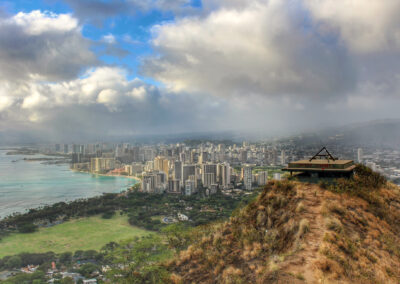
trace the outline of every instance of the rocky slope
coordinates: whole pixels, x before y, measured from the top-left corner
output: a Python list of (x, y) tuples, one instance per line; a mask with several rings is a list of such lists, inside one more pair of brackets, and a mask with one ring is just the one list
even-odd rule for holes
[(167, 265), (172, 274), (171, 280), (177, 283), (364, 283), (400, 283), (400, 191), (398, 187), (385, 182), (368, 172), (364, 172), (353, 180), (339, 180), (336, 185), (300, 183), (296, 181), (270, 182), (256, 200), (232, 216), (227, 222), (215, 224), (206, 228), (196, 241)]

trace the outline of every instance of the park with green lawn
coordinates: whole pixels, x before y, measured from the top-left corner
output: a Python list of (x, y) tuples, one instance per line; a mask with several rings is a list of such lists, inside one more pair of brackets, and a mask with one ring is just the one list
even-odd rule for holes
[(110, 242), (116, 242), (131, 238), (154, 234), (153, 232), (130, 225), (126, 215), (115, 214), (112, 218), (108, 219), (101, 218), (100, 216), (93, 216), (86, 218), (71, 219), (71, 220), (52, 227), (40, 228), (36, 232), (30, 233), (13, 233), (5, 237), (0, 240), (0, 258), (9, 255), (13, 255), (24, 252), (35, 253), (41, 253), (51, 251), (58, 253), (69, 251), (86, 250), (98, 250), (106, 244)]

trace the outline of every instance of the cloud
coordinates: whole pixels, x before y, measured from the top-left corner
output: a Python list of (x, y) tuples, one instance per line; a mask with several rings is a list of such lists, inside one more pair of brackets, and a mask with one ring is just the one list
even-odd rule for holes
[[(188, 1), (83, 1), (67, 0), (74, 7), (75, 15), (39, 12), (22, 13), (12, 16), (0, 16), (0, 131), (14, 129), (60, 139), (101, 139), (109, 135), (187, 132), (221, 130), (247, 130), (259, 133), (290, 132), (363, 120), (399, 116), (397, 109), (400, 102), (400, 77), (397, 4), (393, 1), (370, 1), (366, 2), (341, 0), (336, 6), (333, 1), (291, 0), (287, 1), (237, 0), (203, 0), (201, 11), (183, 13), (170, 22), (161, 22), (152, 28), (151, 55), (143, 59), (140, 69), (145, 78), (131, 78), (131, 71), (116, 65), (110, 66), (100, 62), (90, 50), (90, 44), (96, 45), (96, 55), (112, 54), (123, 58), (128, 51), (120, 47), (119, 42), (138, 44), (129, 36), (116, 37), (107, 30), (103, 32), (104, 38), (96, 43), (91, 43), (81, 35), (82, 26), (89, 21), (140, 11), (178, 9), (187, 5)], [(123, 48), (138, 48), (126, 44)], [(145, 42), (140, 48), (146, 48)], [(348, 10), (349, 5), (355, 9)]]
[(371, 0), (367, 1), (359, 0), (344, 0), (340, 1), (330, 0), (319, 1), (315, 0), (306, 0), (305, 3), (310, 10), (313, 17), (320, 26), (318, 27), (324, 32), (333, 33), (337, 33), (341, 40), (353, 51), (359, 53), (368, 53), (396, 49), (400, 49), (400, 2), (397, 0)]
[(112, 34), (108, 34), (106, 35), (105, 35), (102, 37), (103, 41), (109, 44), (115, 44), (116, 42), (115, 36)]
[[(81, 78), (54, 83), (38, 82), (31, 82), (20, 89), (10, 88), (3, 90), (13, 96), (15, 100), (11, 103), (4, 99), (0, 100), (0, 116), (4, 118), (0, 123), (0, 130), (9, 129), (11, 123), (13, 129), (25, 129), (29, 133), (38, 131), (64, 138), (94, 136), (100, 133), (105, 136), (110, 135), (123, 135), (127, 133), (152, 133), (156, 132), (165, 133), (181, 132), (191, 128), (200, 129), (208, 129), (211, 122), (218, 117), (219, 122), (226, 112), (207, 97), (199, 97), (189, 94), (179, 94), (168, 92), (148, 84), (137, 78), (127, 80), (127, 71), (117, 67), (97, 67), (86, 72)], [(88, 132), (83, 134), (85, 128)]]
[(151, 56), (144, 61), (142, 70), (144, 74), (155, 78), (175, 90), (204, 92), (226, 97), (234, 95), (245, 96), (254, 95), (275, 96), (290, 95), (307, 97), (324, 98), (345, 93), (354, 88), (354, 71), (347, 50), (316, 35), (309, 26), (310, 22), (306, 17), (307, 11), (300, 5), (291, 5), (284, 1), (271, 0), (267, 2), (249, 1), (246, 6), (240, 0), (241, 8), (225, 6), (202, 17), (190, 17), (159, 25), (153, 28), (153, 43), (157, 56)]
[(197, 9), (193, 7), (191, 0), (113, 0), (109, 1), (97, 0), (65, 0), (65, 2), (69, 4), (79, 19), (83, 22), (90, 22), (100, 26), (105, 19), (115, 17), (121, 15), (133, 15), (138, 12), (148, 12), (152, 11), (171, 12), (175, 13), (177, 15), (185, 13), (192, 13)]
[(69, 14), (56, 14), (37, 11), (33, 11), (29, 13), (21, 12), (13, 16), (0, 18), (0, 80), (16, 81), (21, 80), (42, 80), (51, 81), (74, 78), (84, 69), (97, 63), (96, 57), (89, 49), (90, 45), (89, 41), (82, 36), (77, 20)]

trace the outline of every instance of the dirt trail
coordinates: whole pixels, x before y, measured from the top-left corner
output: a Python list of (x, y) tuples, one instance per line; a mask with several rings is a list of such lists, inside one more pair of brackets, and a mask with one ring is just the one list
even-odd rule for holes
[(305, 208), (305, 211), (301, 213), (301, 218), (306, 218), (309, 222), (309, 231), (301, 242), (301, 249), (291, 257), (287, 259), (282, 267), (287, 272), (296, 275), (307, 283), (321, 283), (321, 282), (314, 273), (315, 269), (314, 266), (318, 256), (318, 252), (325, 233), (325, 229), (324, 220), (320, 210), (322, 210), (321, 195), (324, 195), (324, 191), (322, 191), (316, 186), (312, 185), (308, 185), (303, 189), (304, 197), (303, 203)]

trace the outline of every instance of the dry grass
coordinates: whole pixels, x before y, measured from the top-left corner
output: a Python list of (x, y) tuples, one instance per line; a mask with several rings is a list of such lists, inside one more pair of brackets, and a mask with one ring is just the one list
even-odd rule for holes
[(304, 237), (304, 236), (310, 229), (309, 221), (306, 219), (302, 219), (299, 224), (298, 238), (300, 238)]
[(303, 202), (299, 202), (296, 208), (296, 213), (301, 213), (305, 211), (305, 207)]
[(342, 232), (343, 228), (341, 223), (339, 219), (332, 217), (334, 218), (328, 218), (326, 222), (326, 225), (328, 229), (336, 232)]
[[(316, 186), (284, 181), (286, 182), (269, 182), (265, 189), (255, 201), (232, 216), (228, 222), (213, 225), (203, 230), (203, 237), (199, 237), (199, 241), (181, 253), (170, 269), (175, 274), (174, 283), (296, 283), (306, 282), (367, 283), (397, 283), (400, 277), (400, 191), (391, 185), (387, 187), (370, 191), (364, 190), (356, 194), (345, 191), (339, 192), (324, 190)], [(367, 181), (368, 184), (380, 183), (378, 176)], [(293, 271), (289, 270), (293, 262), (300, 269)], [(320, 220), (316, 227), (316, 217)]]

